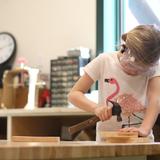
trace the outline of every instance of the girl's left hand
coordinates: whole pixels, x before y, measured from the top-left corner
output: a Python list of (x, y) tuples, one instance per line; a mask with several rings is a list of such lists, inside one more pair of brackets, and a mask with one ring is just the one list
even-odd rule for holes
[(130, 128), (123, 128), (118, 131), (123, 132), (138, 132), (138, 135), (142, 137), (144, 137), (148, 136), (148, 134), (144, 129), (140, 127), (141, 128), (132, 127), (128, 127)]

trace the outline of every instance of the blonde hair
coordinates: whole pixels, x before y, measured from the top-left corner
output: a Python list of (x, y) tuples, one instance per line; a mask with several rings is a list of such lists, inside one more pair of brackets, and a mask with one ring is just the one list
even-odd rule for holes
[(122, 40), (125, 42), (127, 49), (128, 47), (131, 53), (135, 58), (137, 60), (143, 63), (144, 64), (149, 65), (155, 63), (159, 59), (160, 55), (160, 30), (154, 25), (139, 25), (127, 33), (126, 33), (122, 35)]

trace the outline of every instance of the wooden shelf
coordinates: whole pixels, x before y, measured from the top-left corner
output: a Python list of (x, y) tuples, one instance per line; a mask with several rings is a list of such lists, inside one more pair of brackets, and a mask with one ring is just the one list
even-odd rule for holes
[(32, 110), (24, 109), (0, 109), (0, 117), (11, 116), (37, 116), (44, 115), (42, 116), (48, 115), (46, 116), (51, 115), (61, 116), (65, 115), (67, 116), (68, 115), (70, 116), (75, 115), (92, 115), (92, 113), (86, 112), (78, 108), (74, 108), (60, 107), (52, 107), (50, 108), (36, 108)]
[(74, 124), (78, 123), (92, 116), (92, 114), (81, 110), (77, 108), (57, 107), (53, 107), (55, 108), (37, 108), (33, 110), (19, 109), (1, 109), (0, 112), (0, 124), (2, 124), (4, 130), (0, 130), (0, 140), (4, 140), (5, 139), (11, 142), (12, 136), (60, 136), (61, 134), (61, 130), (62, 126), (70, 126)]

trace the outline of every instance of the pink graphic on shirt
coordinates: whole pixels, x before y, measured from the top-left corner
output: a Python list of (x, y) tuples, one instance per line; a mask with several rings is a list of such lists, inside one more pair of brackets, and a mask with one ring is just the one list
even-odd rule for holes
[(122, 109), (122, 111), (124, 114), (131, 115), (133, 113), (137, 112), (141, 112), (145, 110), (145, 107), (140, 103), (142, 102), (138, 101), (135, 97), (132, 96), (134, 95), (128, 94), (123, 94), (119, 95), (116, 99), (117, 103), (119, 103)]
[(116, 86), (116, 91), (111, 94), (111, 95), (107, 97), (107, 100), (111, 100), (119, 93), (120, 89), (120, 87), (116, 79), (112, 78), (108, 79), (105, 79), (109, 82), (108, 83), (117, 85)]
[(119, 104), (121, 108), (123, 113), (129, 115), (130, 115), (135, 112), (140, 112), (145, 110), (145, 108), (137, 99), (132, 96), (134, 95), (128, 94), (122, 94), (118, 96), (115, 99), (114, 97), (119, 93), (120, 89), (120, 87), (118, 81), (114, 78), (109, 78), (111, 79), (106, 79), (105, 81), (111, 84), (115, 84), (116, 85), (116, 89), (115, 92), (114, 92), (109, 96), (107, 98), (108, 101), (114, 98), (115, 101)]

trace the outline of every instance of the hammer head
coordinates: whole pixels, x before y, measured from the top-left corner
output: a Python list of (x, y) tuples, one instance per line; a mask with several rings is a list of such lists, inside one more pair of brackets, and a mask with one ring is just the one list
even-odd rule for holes
[(112, 115), (116, 115), (117, 116), (117, 120), (118, 122), (122, 121), (121, 112), (122, 112), (121, 107), (118, 103), (110, 100), (108, 100), (111, 104), (112, 102), (113, 107), (112, 108)]

